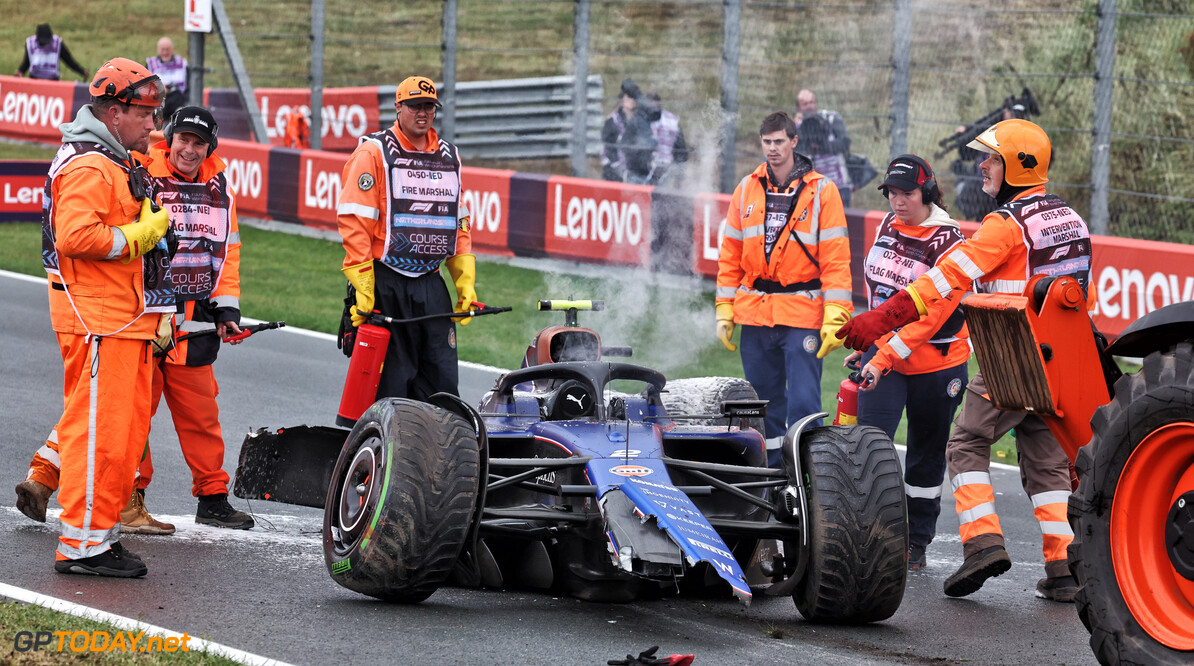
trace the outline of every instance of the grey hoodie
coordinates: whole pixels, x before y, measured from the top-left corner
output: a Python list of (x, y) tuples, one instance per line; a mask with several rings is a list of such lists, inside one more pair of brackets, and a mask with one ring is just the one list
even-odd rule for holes
[[(115, 138), (106, 125), (93, 115), (91, 105), (87, 104), (80, 108), (75, 118), (72, 122), (60, 124), (59, 129), (62, 134), (64, 143), (97, 143), (102, 145), (122, 160), (129, 160), (129, 153)], [(113, 244), (106, 258), (110, 260), (118, 258), (124, 253), (127, 242), (123, 233), (117, 233), (117, 228), (112, 228)]]
[(62, 134), (64, 143), (73, 143), (80, 142), (101, 144), (121, 159), (129, 160), (129, 153), (116, 139), (106, 125), (93, 115), (91, 105), (87, 104), (80, 108), (73, 121), (59, 125), (59, 129)]

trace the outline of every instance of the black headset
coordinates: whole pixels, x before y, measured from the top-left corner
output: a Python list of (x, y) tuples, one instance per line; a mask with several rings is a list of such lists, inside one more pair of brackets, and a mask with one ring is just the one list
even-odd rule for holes
[(922, 202), (927, 205), (936, 203), (940, 195), (939, 188), (933, 172), (928, 163), (922, 158), (913, 154), (907, 154), (900, 157), (910, 161), (917, 165), (928, 178), (921, 186), (922, 198)]
[[(164, 138), (168, 149), (171, 144), (174, 134), (174, 128), (179, 119), (180, 112), (187, 107), (181, 107), (176, 110), (163, 130)], [(211, 135), (211, 140), (208, 146), (206, 157), (210, 157), (215, 151), (218, 144), (218, 126), (213, 124)]]

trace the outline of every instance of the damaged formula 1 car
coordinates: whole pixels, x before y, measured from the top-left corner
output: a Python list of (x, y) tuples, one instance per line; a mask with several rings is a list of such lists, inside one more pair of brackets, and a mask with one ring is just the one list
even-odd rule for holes
[(668, 381), (656, 370), (607, 358), (630, 355), (630, 349), (603, 346), (597, 332), (577, 325), (577, 310), (600, 309), (600, 301), (540, 301), (540, 310), (565, 310), (566, 324), (543, 329), (533, 340), (520, 369), (502, 375), (476, 411), (457, 397), (438, 393), (425, 403), (401, 399), (379, 399), (360, 416), (352, 430), (308, 426), (250, 433), (243, 445), (235, 487), (236, 495), (324, 508), (324, 554), (331, 577), (347, 588), (384, 600), (418, 603), (444, 584), (553, 589), (594, 601), (624, 601), (669, 590), (726, 586), (747, 605), (755, 591), (792, 598), (803, 617), (816, 622), (861, 623), (884, 620), (896, 612), (905, 591), (908, 538), (902, 474), (892, 442), (878, 429), (856, 426), (810, 427), (819, 413), (791, 426), (783, 444), (784, 469), (768, 469), (763, 438), (750, 424), (760, 424), (765, 407), (747, 382), (729, 377)]

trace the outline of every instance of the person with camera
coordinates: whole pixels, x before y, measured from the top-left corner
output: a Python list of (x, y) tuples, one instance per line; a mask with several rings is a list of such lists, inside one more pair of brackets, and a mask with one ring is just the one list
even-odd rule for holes
[(646, 101), (638, 85), (630, 78), (623, 81), (618, 98), (617, 106), (607, 118), (602, 131), (602, 150), (603, 179), (609, 181), (646, 184), (651, 176), (652, 160), (656, 150), (656, 140), (645, 109), (639, 103)]
[(841, 115), (835, 111), (818, 109), (816, 96), (811, 90), (803, 89), (797, 95), (797, 111), (795, 118), (803, 153), (809, 156), (816, 171), (835, 183), (844, 206), (849, 206), (854, 188), (850, 178), (847, 163), (851, 142)]
[[(957, 307), (964, 292), (958, 289), (932, 309), (927, 316), (877, 340), (866, 352), (852, 352), (845, 363), (860, 362), (864, 379), (858, 397), (858, 424), (879, 427), (892, 439), (905, 411), (908, 423), (905, 480), (910, 542), (908, 568), (915, 571), (926, 567), (926, 550), (935, 535), (946, 464), (945, 451), (951, 423), (967, 382), (970, 351), (962, 312)], [(888, 200), (892, 212), (883, 218), (863, 265), (869, 307), (875, 308), (933, 267), (964, 241), (958, 224), (945, 210), (940, 189), (929, 163), (916, 155), (906, 154), (891, 161), (880, 189)]]
[[(949, 252), (938, 264), (877, 307), (852, 319), (838, 332), (849, 348), (863, 351), (888, 332), (918, 321), (940, 301), (976, 282), (979, 292), (1021, 295), (1034, 275), (1069, 276), (1077, 280), (1085, 293), (1090, 282), (1091, 238), (1085, 221), (1062, 199), (1046, 191), (1053, 146), (1044, 130), (1028, 120), (1012, 119), (996, 123), (967, 145), (988, 155), (981, 165), (984, 189), (1000, 206), (985, 217), (973, 238)], [(982, 369), (972, 378), (945, 451), (960, 524), (964, 562), (944, 583), (944, 594), (955, 598), (978, 591), (988, 579), (1008, 571), (1011, 565), (995, 506), (994, 490), (989, 473), (991, 445), (1014, 428), (1023, 484), (1040, 525), (1046, 577), (1037, 581), (1036, 596), (1060, 602), (1073, 602), (1078, 586), (1068, 570), (1067, 548), (1073, 538), (1066, 513), (1072, 483), (1069, 460), (1041, 417), (1036, 414), (998, 410), (988, 399)]]

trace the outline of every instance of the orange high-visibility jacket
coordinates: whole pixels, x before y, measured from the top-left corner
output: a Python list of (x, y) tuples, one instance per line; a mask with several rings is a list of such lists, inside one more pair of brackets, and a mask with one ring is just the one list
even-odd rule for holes
[[(61, 279), (50, 275), (48, 292), (53, 331), (75, 335), (101, 334), (116, 338), (153, 339), (160, 319), (156, 313), (144, 316), (143, 260), (139, 258), (126, 264), (111, 255), (114, 245), (114, 227), (136, 222), (142, 207), (129, 190), (127, 171), (107, 157), (94, 152), (75, 159), (64, 166), (51, 183), (50, 223), (54, 231)], [(69, 300), (62, 283), (71, 291)]]
[[(240, 285), (239, 271), (241, 246), (234, 194), (231, 190), (225, 177), (220, 177), (227, 164), (217, 155), (213, 153), (200, 166), (194, 182), (207, 184), (209, 188), (218, 188), (229, 200), (228, 229), (216, 234), (227, 238), (223, 264), (210, 295), (206, 298), (215, 308), (234, 308), (239, 311)], [(167, 146), (164, 141), (152, 147), (144, 163), (150, 175), (158, 181), (172, 179), (183, 181), (187, 180), (173, 170), (169, 162)], [(195, 320), (195, 300), (186, 300), (180, 294), (180, 301), (185, 303), (184, 318), (176, 317), (176, 338), (191, 332), (214, 328), (214, 322)], [(168, 362), (187, 366), (189, 341), (176, 342), (176, 348), (166, 356)], [(175, 259), (185, 254), (185, 250), (181, 249)], [(215, 341), (214, 349), (218, 349), (219, 342)], [(194, 357), (189, 365), (196, 365)]]
[[(362, 141), (351, 155), (342, 172), (342, 186), (337, 208), (337, 222), (345, 251), (344, 267), (353, 266), (366, 261), (380, 259), (385, 255), (388, 220), (382, 219), (389, 208), (387, 197), (385, 159), (376, 145), (369, 141)], [(471, 229), (467, 224), (457, 229), (455, 255), (472, 254)], [(428, 131), (425, 153), (432, 153), (439, 149), (439, 138), (434, 129)], [(401, 131), (396, 121), (392, 128), (405, 150), (419, 151)]]
[[(716, 295), (716, 303), (733, 303), (734, 323), (761, 326), (786, 326), (810, 329), (821, 328), (825, 303), (833, 303), (853, 312), (848, 230), (837, 185), (813, 170), (791, 184), (793, 190), (803, 181), (807, 183), (797, 200), (789, 223), (777, 240), (768, 263), (765, 257), (765, 223), (767, 166), (765, 162), (740, 182), (733, 195), (726, 219), (720, 253)], [(764, 293), (754, 288), (758, 278), (787, 285), (819, 279), (821, 288), (789, 293)], [(819, 269), (809, 259), (796, 240), (797, 234), (819, 265)]]
[[(968, 290), (973, 281), (979, 280), (988, 287), (982, 291), (1021, 294), (1030, 276), (1029, 253), (1024, 227), (1000, 208), (986, 215), (979, 229), (970, 240), (956, 248), (933, 268), (907, 287), (927, 307), (956, 290)], [(1013, 197), (1012, 201), (1046, 196), (1044, 185), (1031, 188)], [(1080, 278), (1084, 284), (1089, 282), (1088, 273)], [(1089, 243), (1085, 250), (1089, 256)], [(1086, 232), (1084, 222), (1081, 231)]]

